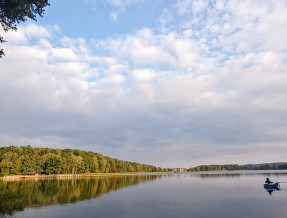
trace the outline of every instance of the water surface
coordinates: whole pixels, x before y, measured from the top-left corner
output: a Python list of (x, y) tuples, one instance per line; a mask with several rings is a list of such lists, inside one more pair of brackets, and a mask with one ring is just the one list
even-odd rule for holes
[[(214, 217), (272, 217), (285, 218), (287, 213), (287, 182), (287, 171), (235, 171), (231, 172), (193, 173), (159, 175), (125, 176), (56, 180), (24, 181), (9, 182), (0, 180), (0, 215), (8, 217), (73, 217), (142, 218), (147, 218)], [(282, 182), (280, 191), (274, 191), (271, 195), (262, 187), (266, 177)]]

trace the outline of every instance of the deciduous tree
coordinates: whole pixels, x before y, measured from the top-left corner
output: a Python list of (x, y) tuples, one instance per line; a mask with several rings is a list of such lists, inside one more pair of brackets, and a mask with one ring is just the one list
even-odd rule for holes
[[(29, 18), (35, 21), (37, 16), (41, 16), (42, 17), (44, 12), (44, 8), (49, 5), (49, 4), (48, 0), (0, 0), (0, 22), (3, 29), (6, 32), (10, 30), (15, 31), (17, 30), (17, 26), (20, 22), (24, 22)], [(0, 48), (0, 58), (2, 58), (4, 54), (4, 50)], [(4, 38), (0, 35), (0, 43), (1, 43), (5, 42)]]

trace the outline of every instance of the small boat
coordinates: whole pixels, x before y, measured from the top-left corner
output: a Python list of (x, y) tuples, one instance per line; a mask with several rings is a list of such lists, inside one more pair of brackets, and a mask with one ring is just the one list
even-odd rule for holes
[(276, 190), (280, 190), (280, 187), (279, 182), (275, 182), (277, 183), (269, 183), (271, 184), (266, 183), (264, 184), (264, 188), (268, 190), (273, 190), (271, 189)]

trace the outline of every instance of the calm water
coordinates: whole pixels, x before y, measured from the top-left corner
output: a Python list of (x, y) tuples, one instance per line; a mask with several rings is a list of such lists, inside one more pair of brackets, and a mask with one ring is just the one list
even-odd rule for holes
[[(242, 217), (246, 218), (255, 217), (273, 217), (280, 218), (287, 217), (287, 182), (287, 171), (270, 171), (258, 172), (245, 171), (240, 172), (199, 174), (180, 174), (137, 176), (125, 176), (61, 180), (24, 181), (10, 182), (0, 181), (0, 213), (2, 217), (72, 217), (139, 218), (143, 217), (148, 218), (214, 217)], [(275, 181), (281, 181), (281, 191), (274, 191), (271, 196), (262, 186), (266, 176)]]

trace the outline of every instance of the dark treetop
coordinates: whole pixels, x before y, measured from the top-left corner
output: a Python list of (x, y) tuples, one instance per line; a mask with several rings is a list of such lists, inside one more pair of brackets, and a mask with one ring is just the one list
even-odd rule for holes
[[(49, 5), (48, 0), (0, 0), (0, 22), (2, 27), (5, 32), (12, 30), (16, 31), (17, 29), (17, 24), (21, 22), (24, 22), (29, 18), (36, 21), (36, 15), (43, 16), (44, 11), (44, 7), (48, 6)], [(3, 49), (0, 49), (0, 57), (1, 59), (4, 54), (4, 53)], [(0, 35), (0, 43), (1, 43), (5, 42), (4, 38)]]

